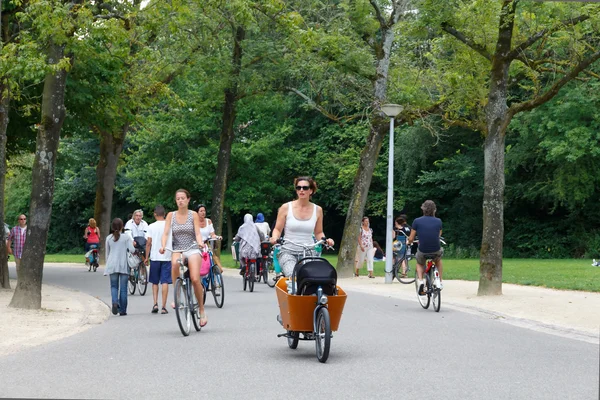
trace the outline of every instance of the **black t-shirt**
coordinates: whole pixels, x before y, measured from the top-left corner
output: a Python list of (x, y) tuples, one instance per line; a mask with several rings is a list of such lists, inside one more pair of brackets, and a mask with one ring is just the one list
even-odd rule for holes
[(395, 233), (396, 231), (396, 240), (398, 240), (404, 243), (405, 243), (408, 237), (410, 236), (411, 228), (407, 223), (399, 228), (394, 228)]
[(440, 242), (439, 238), (442, 227), (442, 221), (438, 218), (430, 216), (423, 216), (414, 220), (412, 227), (415, 230), (419, 240), (418, 248), (423, 253), (433, 253), (440, 250)]

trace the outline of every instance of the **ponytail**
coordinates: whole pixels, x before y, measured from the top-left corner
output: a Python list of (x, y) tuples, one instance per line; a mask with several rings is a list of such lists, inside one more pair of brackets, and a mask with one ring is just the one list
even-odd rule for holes
[(111, 227), (113, 236), (113, 240), (116, 242), (119, 240), (121, 232), (123, 228), (123, 221), (119, 218), (115, 218), (112, 222)]

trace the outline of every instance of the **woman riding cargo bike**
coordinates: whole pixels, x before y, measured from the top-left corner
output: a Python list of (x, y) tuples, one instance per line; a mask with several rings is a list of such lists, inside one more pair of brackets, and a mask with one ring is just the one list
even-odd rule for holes
[[(337, 330), (346, 298), (346, 294), (337, 285), (337, 275), (335, 270), (327, 260), (317, 257), (314, 249), (315, 245), (324, 244), (331, 248), (335, 242), (331, 239), (326, 239), (323, 230), (323, 209), (309, 200), (317, 189), (316, 181), (309, 177), (300, 177), (295, 179), (294, 184), (297, 195), (297, 199), (281, 206), (278, 212), (277, 221), (270, 240), (273, 245), (280, 242), (281, 233), (285, 230), (285, 238), (277, 256), (283, 273), (287, 278), (277, 281), (276, 289), (280, 310), (279, 321), (287, 332), (280, 335), (287, 338), (289, 347), (295, 350), (299, 340), (315, 340), (317, 357), (320, 362), (326, 362), (329, 355), (331, 332)], [(322, 240), (315, 243), (312, 235)]]

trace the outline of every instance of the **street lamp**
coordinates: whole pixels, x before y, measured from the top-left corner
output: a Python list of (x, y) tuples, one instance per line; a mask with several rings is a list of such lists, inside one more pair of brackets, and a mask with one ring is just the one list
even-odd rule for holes
[(393, 201), (393, 185), (394, 181), (393, 176), (394, 152), (394, 118), (403, 111), (403, 106), (395, 104), (387, 104), (382, 105), (381, 109), (390, 119), (389, 150), (388, 176), (387, 197), (386, 239), (386, 252), (385, 275), (385, 284), (391, 284), (393, 279), (392, 272), (393, 248), (392, 240), (393, 220), (393, 214), (394, 210)]

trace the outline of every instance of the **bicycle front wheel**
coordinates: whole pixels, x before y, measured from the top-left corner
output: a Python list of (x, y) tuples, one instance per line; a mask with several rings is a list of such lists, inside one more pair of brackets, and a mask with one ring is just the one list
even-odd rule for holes
[[(418, 281), (415, 277), (415, 286), (418, 299), (421, 306), (425, 309), (429, 308), (430, 302), (430, 295), (428, 292), (428, 275), (424, 273), (424, 289), (427, 293), (424, 295), (420, 295), (419, 292), (419, 286)], [(416, 276), (416, 272), (415, 270), (415, 274)]]
[(317, 321), (316, 326), (317, 330), (315, 333), (316, 350), (316, 354), (318, 359), (321, 363), (325, 363), (328, 359), (330, 347), (331, 335), (330, 318), (328, 310), (326, 307), (321, 307), (317, 315)]
[(412, 284), (415, 280), (415, 275), (409, 273), (417, 268), (415, 266), (416, 262), (413, 258), (409, 258), (405, 259), (406, 265), (405, 264), (406, 271), (403, 272), (403, 267), (401, 262), (398, 266), (397, 277), (400, 282), (404, 284)]
[(211, 279), (212, 292), (216, 306), (219, 308), (222, 308), (224, 303), (224, 294), (225, 296), (223, 277), (218, 267), (214, 266), (213, 269), (213, 273)]
[(135, 271), (131, 271), (129, 276), (128, 285), (129, 292), (132, 296), (135, 293), (137, 280), (136, 272)]
[[(201, 331), (200, 320), (200, 309), (195, 295), (193, 290), (190, 285), (188, 293), (190, 313), (193, 324), (196, 331)], [(206, 290), (203, 291), (206, 293)]]
[(266, 283), (267, 283), (269, 287), (273, 288), (275, 286), (276, 282), (276, 275), (273, 262), (269, 260), (266, 260), (264, 270), (266, 274)]
[(138, 291), (141, 296), (144, 296), (147, 290), (148, 280), (147, 269), (146, 265), (141, 264), (139, 267), (139, 275), (138, 279), (137, 284)]
[(188, 336), (190, 332), (191, 324), (191, 318), (189, 304), (188, 294), (186, 289), (181, 278), (177, 278), (174, 289), (174, 296), (176, 316), (181, 332), (184, 336)]

